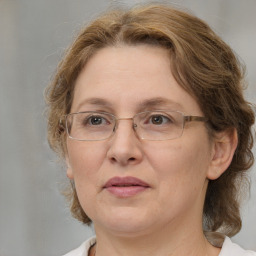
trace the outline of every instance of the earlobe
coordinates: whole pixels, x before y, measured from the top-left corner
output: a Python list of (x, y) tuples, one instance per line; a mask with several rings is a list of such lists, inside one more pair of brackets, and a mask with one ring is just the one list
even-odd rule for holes
[(74, 179), (73, 171), (70, 165), (70, 163), (68, 157), (66, 157), (67, 170), (66, 171), (67, 177), (72, 180)]
[(220, 177), (227, 169), (232, 161), (238, 142), (237, 130), (235, 128), (231, 129), (228, 129), (215, 135), (212, 155), (211, 164), (207, 174), (207, 178), (211, 180), (214, 180)]

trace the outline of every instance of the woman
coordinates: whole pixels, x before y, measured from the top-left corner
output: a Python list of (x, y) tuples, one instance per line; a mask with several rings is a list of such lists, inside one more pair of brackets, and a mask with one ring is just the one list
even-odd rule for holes
[(94, 21), (80, 33), (59, 65), (56, 75), (47, 92), (49, 111), (48, 133), (50, 146), (63, 157), (67, 164), (67, 176), (71, 180), (72, 190), (69, 196), (74, 217), (86, 224), (94, 223), (96, 238), (89, 239), (77, 249), (67, 254), (68, 256), (83, 255), (97, 256), (110, 255), (156, 255), (225, 256), (256, 255), (253, 251), (246, 251), (231, 242), (230, 238), (241, 230), (241, 220), (239, 210), (239, 197), (241, 187), (247, 184), (246, 171), (252, 166), (254, 158), (252, 154), (253, 138), (251, 130), (255, 117), (251, 107), (243, 97), (243, 70), (231, 49), (201, 20), (191, 15), (164, 5), (148, 5), (126, 10), (115, 10), (100, 17)]

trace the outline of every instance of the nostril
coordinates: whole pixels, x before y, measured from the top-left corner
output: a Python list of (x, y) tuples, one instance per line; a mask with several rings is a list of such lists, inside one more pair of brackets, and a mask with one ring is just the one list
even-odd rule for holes
[(110, 161), (113, 163), (117, 162), (116, 158), (115, 157), (111, 157)]

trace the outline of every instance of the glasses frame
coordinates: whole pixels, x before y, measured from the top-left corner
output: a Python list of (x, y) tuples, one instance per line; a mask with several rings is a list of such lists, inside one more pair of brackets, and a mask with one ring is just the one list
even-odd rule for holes
[[(109, 139), (115, 133), (117, 125), (117, 122), (121, 120), (132, 120), (133, 122), (133, 126), (132, 126), (136, 136), (138, 138), (142, 140), (154, 141), (158, 141), (173, 140), (179, 138), (183, 135), (184, 128), (186, 123), (195, 121), (198, 122), (208, 122), (208, 120), (205, 116), (187, 115), (181, 111), (171, 110), (150, 110), (146, 111), (140, 112), (129, 118), (118, 118), (113, 114), (107, 112), (97, 111), (86, 111), (76, 112), (70, 113), (65, 115), (60, 119), (59, 124), (61, 128), (61, 131), (65, 130), (69, 138), (78, 141), (103, 141)], [(183, 118), (182, 129), (181, 135), (177, 137), (170, 139), (154, 140), (142, 138), (139, 136), (135, 129), (137, 126), (134, 122), (134, 118), (137, 116), (149, 112), (176, 112), (181, 114)], [(112, 132), (109, 137), (103, 139), (95, 140), (78, 139), (73, 137), (69, 134), (68, 123), (68, 117), (74, 115), (81, 114), (84, 113), (96, 113), (109, 115), (113, 117), (114, 123), (113, 129)], [(64, 122), (63, 124), (63, 120), (64, 118)]]

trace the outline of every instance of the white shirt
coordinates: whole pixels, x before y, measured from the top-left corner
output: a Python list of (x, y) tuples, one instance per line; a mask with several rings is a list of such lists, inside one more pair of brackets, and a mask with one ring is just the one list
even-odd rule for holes
[[(219, 255), (220, 256), (256, 256), (256, 252), (245, 250), (243, 249), (239, 246), (231, 241), (230, 238), (226, 237), (225, 236), (224, 242), (223, 242), (221, 251)], [(83, 243), (81, 246), (65, 255), (63, 256), (88, 256), (88, 253), (91, 246), (96, 243), (96, 239), (94, 236)]]

